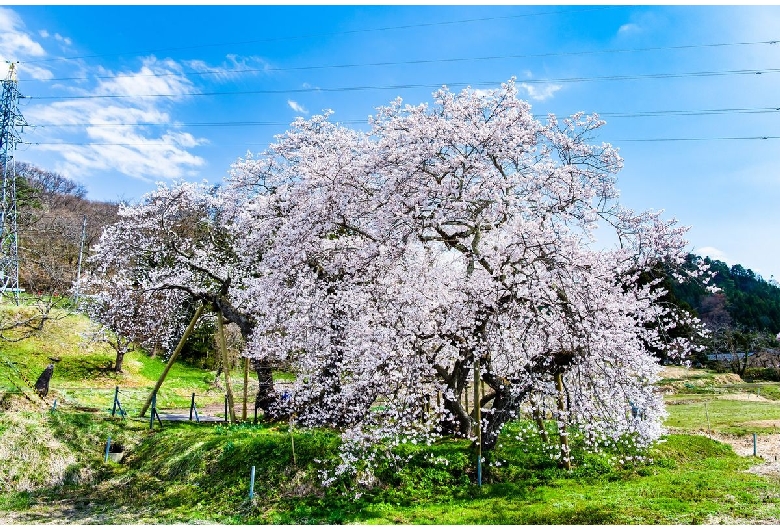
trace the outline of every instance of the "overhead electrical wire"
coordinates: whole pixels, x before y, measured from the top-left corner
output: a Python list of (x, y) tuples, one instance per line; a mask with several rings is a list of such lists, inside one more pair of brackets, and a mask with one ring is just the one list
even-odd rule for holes
[[(769, 45), (779, 44), (777, 39), (764, 41), (697, 44), (654, 47), (561, 52), (465, 58), (429, 59), (364, 63), (255, 68), (143, 74), (119, 74), (102, 76), (53, 78), (45, 81), (57, 81), (189, 75), (209, 75), (247, 73), (262, 71), (285, 71), (388, 66), (529, 58), (674, 50), (736, 46)], [(329, 88), (313, 87), (290, 89), (265, 89), (234, 91), (195, 92), (175, 94), (149, 94), (141, 95), (119, 94), (96, 94), (65, 96), (29, 96), (24, 99), (39, 100), (64, 100), (130, 98), (240, 95), (263, 94), (282, 94), (316, 92), (347, 92), (369, 90), (397, 90), (415, 88), (440, 88), (443, 84), (451, 87), (470, 86), (495, 86), (501, 82), (416, 84), (338, 87)], [(548, 79), (525, 79), (517, 82), (531, 84), (588, 82), (597, 81), (620, 81), (650, 79), (663, 79), (736, 75), (756, 75), (780, 73), (780, 69), (742, 69), (736, 70), (601, 76)], [(670, 116), (696, 116), (734, 114), (767, 114), (780, 112), (780, 107), (736, 108), (691, 110), (671, 110), (597, 113), (600, 117), (621, 118), (632, 118)], [(127, 123), (47, 124), (34, 127), (106, 127), (129, 126), (210, 127), (272, 126), (289, 126), (288, 122), (236, 121), (231, 122), (167, 123)], [(779, 138), (774, 136), (752, 136), (746, 137), (682, 138), (652, 138), (615, 140), (619, 142), (648, 142), (734, 140), (762, 140)], [(410, 28), (542, 15), (550, 12), (502, 17), (495, 17), (351, 31), (331, 35)], [(133, 143), (86, 142), (23, 142), (27, 146), (44, 145), (105, 146), (170, 146), (173, 144), (147, 142)], [(241, 43), (211, 44), (169, 49), (185, 49), (269, 41), (269, 38)], [(360, 124), (367, 120), (341, 120), (340, 124)], [(249, 143), (237, 145), (259, 145)], [(284, 37), (289, 38), (308, 38), (304, 37)], [(69, 59), (92, 57), (84, 56)], [(93, 56), (107, 56), (111, 54)]]
[(623, 6), (594, 6), (589, 8), (551, 11), (513, 15), (487, 17), (436, 22), (432, 22), (375, 28), (366, 28), (336, 32), (296, 36), (271, 37), (244, 41), (216, 43), (203, 44), (175, 47), (160, 48), (150, 50), (62, 57), (26, 61), (29, 65), (56, 61), (103, 57), (113, 57), (127, 55), (134, 55), (167, 51), (173, 51), (253, 44), (326, 37), (398, 30), (461, 24), (468, 23), (525, 18), (558, 14), (572, 14), (618, 8)]
[[(289, 126), (292, 122), (248, 121), (227, 121), (223, 122), (153, 122), (118, 123), (105, 122), (99, 123), (50, 123), (39, 125), (29, 125), (31, 129), (40, 128), (89, 127), (149, 127), (156, 126), (179, 127), (234, 127)], [(621, 118), (661, 117), (668, 116), (700, 116), (734, 114), (772, 114), (780, 112), (780, 107), (762, 107), (760, 108), (734, 108), (687, 110), (667, 110), (620, 112), (595, 112), (600, 117)], [(352, 125), (367, 123), (366, 119), (351, 119), (347, 120), (335, 120), (335, 123)], [(535, 118), (540, 119), (545, 118), (548, 114), (533, 114)]]
[(777, 45), (780, 39), (764, 41), (698, 44), (656, 47), (615, 49), (584, 51), (554, 52), (531, 54), (502, 55), (464, 58), (426, 59), (402, 61), (386, 61), (382, 62), (295, 66), (289, 67), (279, 67), (265, 66), (261, 68), (215, 69), (208, 70), (158, 73), (141, 73), (51, 78), (43, 80), (31, 80), (35, 81), (56, 82), (65, 81), (155, 77), (155, 78), (179, 76), (202, 75), (225, 75), (267, 72), (299, 71), (329, 69), (341, 69), (367, 67), (423, 65), (442, 63), (469, 62), (516, 59), (557, 57), (623, 53), (632, 53), (656, 51), (666, 51), (735, 46), (766, 45)]
[[(499, 86), (503, 81), (485, 81), (476, 83), (457, 82), (449, 83), (425, 84), (373, 85), (325, 88), (321, 87), (308, 87), (288, 89), (262, 89), (231, 91), (188, 92), (165, 94), (97, 94), (62, 96), (25, 96), (24, 99), (39, 100), (68, 100), (101, 99), (154, 98), (161, 97), (170, 98), (204, 96), (247, 95), (268, 94), (285, 94), (319, 92), (348, 92), (372, 90), (396, 90), (425, 88), (430, 89), (437, 89), (443, 86), (456, 87), (479, 86)], [(770, 68), (766, 69), (749, 69), (676, 73), (666, 73), (563, 78), (551, 79), (527, 79), (519, 82), (529, 84), (542, 84), (605, 81), (622, 81), (652, 79), (664, 79), (702, 77), (713, 77), (733, 75), (759, 75), (780, 73), (780, 68)]]

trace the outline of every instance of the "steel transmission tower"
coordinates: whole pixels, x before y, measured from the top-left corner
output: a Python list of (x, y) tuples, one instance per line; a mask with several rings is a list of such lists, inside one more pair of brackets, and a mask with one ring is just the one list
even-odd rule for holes
[(27, 124), (19, 110), (19, 94), (15, 65), (11, 62), (6, 79), (2, 81), (2, 99), (0, 103), (0, 165), (2, 169), (2, 203), (0, 211), (0, 294), (4, 296), (12, 295), (18, 304), (19, 298), (19, 262), (18, 258), (16, 177), (14, 153), (23, 127)]

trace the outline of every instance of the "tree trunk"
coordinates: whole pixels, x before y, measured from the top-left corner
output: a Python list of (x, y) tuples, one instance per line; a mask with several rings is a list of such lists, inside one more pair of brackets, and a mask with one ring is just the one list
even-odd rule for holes
[(463, 366), (463, 362), (457, 361), (451, 374), (441, 367), (437, 367), (440, 376), (454, 396), (452, 400), (447, 397), (447, 392), (442, 395), (444, 407), (453, 417), (443, 419), (441, 423), (442, 433), (454, 435), (463, 437), (468, 436), (472, 429), (473, 420), (466, 409), (461, 405), (461, 394), (467, 387), (467, 380), (469, 376), (469, 370)]
[(122, 373), (123, 360), (126, 353), (126, 348), (121, 348), (117, 350), (116, 355), (114, 370), (115, 373)]
[(541, 412), (535, 399), (532, 398), (531, 401), (532, 411), (532, 415), (535, 422), (537, 426), (540, 436), (545, 444), (549, 444), (549, 437), (546, 430)]
[(253, 371), (257, 374), (258, 384), (258, 391), (255, 400), (255, 407), (262, 410), (266, 419), (273, 419), (278, 417), (273, 408), (277, 401), (278, 396), (275, 394), (273, 383), (273, 372), (272, 367), (264, 362), (252, 358), (250, 363)]

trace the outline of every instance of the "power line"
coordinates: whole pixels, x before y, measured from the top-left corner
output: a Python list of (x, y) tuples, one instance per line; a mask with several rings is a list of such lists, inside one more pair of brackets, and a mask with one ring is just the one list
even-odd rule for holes
[[(229, 121), (225, 122), (184, 122), (180, 123), (158, 122), (113, 123), (109, 122), (101, 123), (52, 123), (29, 126), (35, 128), (96, 127), (138, 127), (157, 126), (180, 127), (226, 127), (289, 126), (292, 122), (250, 121)], [(689, 110), (684, 109), (624, 112), (595, 112), (601, 117), (620, 118), (662, 117), (667, 116), (697, 116), (739, 114), (774, 114), (780, 112), (780, 107), (760, 107), (758, 108), (732, 108)], [(352, 120), (338, 120), (334, 123), (343, 124), (366, 124), (367, 120), (350, 119)], [(534, 114), (534, 118), (541, 119), (546, 118), (548, 114)]]
[(229, 46), (297, 40), (345, 35), (409, 29), (501, 20), (525, 18), (558, 14), (570, 14), (613, 9), (620, 6), (595, 6), (591, 8), (572, 10), (562, 10), (502, 16), (487, 17), (415, 24), (351, 30), (346, 31), (296, 36), (273, 37), (233, 42), (204, 44), (176, 47), (160, 48), (150, 50), (62, 57), (26, 61), (26, 64), (43, 63), (61, 60), (68, 60), (141, 54)]
[[(644, 138), (614, 139), (611, 143), (643, 142), (694, 142), (738, 140), (743, 141), (759, 141), (780, 139), (780, 136), (772, 135), (761, 135), (759, 136), (742, 136), (720, 137), (700, 137)], [(86, 142), (82, 143), (72, 142), (23, 142), (23, 144), (31, 146), (76, 146), (80, 147), (103, 146), (119, 146), (123, 147), (146, 146), (157, 146), (180, 147), (173, 144), (158, 142), (160, 143), (149, 142), (127, 143), (95, 142)], [(224, 144), (220, 144), (221, 147), (243, 147), (247, 146), (270, 147), (269, 143), (261, 143), (245, 142), (247, 143)]]
[(763, 140), (770, 140), (780, 139), (780, 136), (742, 136), (740, 137), (716, 137), (672, 138), (655, 138), (633, 139), (617, 139), (612, 141), (617, 142), (689, 142), (712, 141), (725, 141), (738, 140), (742, 141)]
[[(426, 84), (372, 85), (324, 88), (320, 87), (310, 87), (287, 89), (261, 89), (238, 91), (187, 92), (164, 94), (98, 94), (71, 96), (27, 96), (26, 99), (45, 100), (119, 99), (140, 98), (156, 98), (160, 97), (169, 98), (199, 96), (250, 95), (286, 94), (320, 92), (350, 92), (372, 90), (437, 89), (442, 87), (497, 86), (504, 81), (486, 81), (477, 83), (456, 82), (452, 83)], [(780, 73), (780, 68), (770, 68), (768, 69), (748, 69), (717, 71), (707, 71), (676, 73), (667, 73), (560, 78), (554, 79), (538, 79), (522, 80), (517, 83), (536, 84), (571, 83), (601, 81), (622, 81), (652, 79), (666, 79), (700, 77), (712, 77), (734, 75), (758, 75)]]
[(679, 50), (739, 46), (764, 45), (776, 45), (780, 40), (769, 40), (766, 41), (698, 44), (656, 47), (559, 52), (553, 52), (534, 54), (501, 55), (464, 58), (425, 59), (402, 61), (389, 61), (366, 63), (354, 63), (323, 65), (312, 65), (285, 67), (276, 67), (266, 66), (261, 68), (217, 69), (194, 71), (138, 74), (119, 74), (91, 76), (50, 78), (42, 81), (53, 82), (98, 79), (118, 79), (122, 78), (165, 77), (199, 75), (226, 75), (265, 72), (299, 71), (329, 69), (340, 69), (368, 67), (423, 65), (442, 63), (471, 62), (514, 59), (540, 58), (605, 54)]

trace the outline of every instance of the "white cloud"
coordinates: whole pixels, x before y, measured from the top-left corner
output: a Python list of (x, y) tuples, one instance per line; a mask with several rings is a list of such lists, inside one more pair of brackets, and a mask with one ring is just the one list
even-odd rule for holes
[(67, 45), (70, 46), (72, 43), (71, 39), (66, 37), (61, 36), (59, 33), (55, 33), (54, 36), (55, 40), (62, 42)]
[[(25, 25), (17, 13), (10, 9), (0, 7), (0, 65), (4, 61), (21, 62), (17, 65), (19, 74), (35, 79), (42, 80), (52, 79), (53, 73), (47, 68), (28, 63), (32, 59), (39, 59), (47, 55), (43, 47), (25, 29)], [(0, 73), (0, 78), (5, 78), (5, 70)]]
[(243, 57), (233, 54), (229, 54), (221, 65), (210, 65), (204, 61), (200, 60), (192, 60), (184, 63), (187, 67), (200, 72), (205, 72), (200, 76), (207, 80), (214, 80), (220, 82), (230, 81), (245, 75), (252, 74), (266, 73), (270, 71), (270, 64), (260, 57), (254, 56)]
[(520, 83), (518, 86), (526, 91), (529, 97), (530, 98), (537, 101), (544, 101), (554, 96), (555, 93), (563, 87), (561, 85), (553, 84), (536, 84)]
[(24, 60), (30, 58), (39, 58), (45, 56), (46, 52), (40, 44), (34, 40), (31, 36), (25, 29), (24, 23), (17, 13), (12, 10), (0, 7), (0, 59), (4, 60), (13, 61)]
[(694, 251), (695, 253), (702, 256), (706, 256), (716, 260), (722, 261), (727, 263), (731, 261), (728, 255), (723, 251), (714, 247), (710, 246), (695, 248)]
[(618, 35), (624, 35), (636, 33), (641, 32), (642, 28), (638, 24), (634, 23), (628, 23), (621, 26), (618, 30)]
[[(113, 95), (143, 99), (143, 96), (148, 96), (152, 94), (163, 94), (170, 97), (181, 98), (186, 94), (196, 92), (194, 83), (186, 77), (180, 64), (168, 59), (161, 61), (152, 56), (143, 60), (142, 67), (136, 72), (119, 72), (112, 78), (99, 80), (95, 93), (101, 95)], [(155, 100), (163, 100), (167, 98), (156, 97)], [(112, 72), (102, 75), (112, 75)], [(154, 105), (154, 101), (148, 103)]]
[(290, 108), (296, 112), (304, 114), (309, 114), (309, 111), (304, 108), (303, 106), (296, 102), (292, 100), (288, 100), (287, 102)]
[[(207, 143), (207, 139), (194, 136), (177, 123), (176, 117), (179, 104), (188, 100), (188, 94), (200, 93), (211, 83), (230, 80), (242, 75), (261, 75), (269, 69), (268, 63), (259, 57), (230, 55), (219, 65), (211, 65), (203, 61), (177, 61), (150, 56), (137, 58), (137, 66), (114, 71), (84, 60), (58, 61), (44, 67), (30, 59), (48, 57), (41, 43), (62, 48), (74, 44), (69, 37), (42, 28), (33, 34), (28, 32), (21, 17), (11, 9), (0, 8), (0, 59), (11, 57), (20, 60), (20, 82), (24, 71), (26, 78), (49, 79), (56, 77), (48, 68), (66, 71), (68, 76), (84, 78), (50, 86), (54, 93), (81, 97), (56, 101), (32, 100), (23, 110), (26, 120), (35, 125), (26, 136), (29, 151), (45, 152), (52, 169), (86, 183), (92, 175), (110, 175), (113, 171), (146, 182), (194, 176), (207, 162), (194, 152), (197, 147)], [(209, 75), (189, 75), (187, 71), (208, 71)]]
[[(555, 93), (563, 87), (561, 85), (551, 84), (534, 84), (522, 82), (516, 84), (519, 90), (524, 90), (529, 98), (538, 101), (543, 101), (554, 96)], [(490, 95), (495, 89), (472, 89), (474, 94), (480, 97), (485, 97)], [(529, 72), (527, 77), (532, 77), (531, 73)]]
[[(199, 91), (183, 72), (182, 65), (171, 60), (158, 60), (153, 57), (143, 58), (137, 71), (112, 72), (101, 68), (93, 69), (90, 73), (109, 77), (99, 80), (90, 88), (71, 89), (77, 95), (116, 95), (122, 98), (87, 98), (32, 105), (24, 111), (28, 122), (46, 126), (38, 130), (45, 138), (30, 138), (31, 142), (39, 143), (38, 149), (58, 154), (61, 160), (56, 165), (56, 170), (80, 180), (92, 173), (115, 171), (146, 182), (190, 176), (192, 170), (206, 164), (204, 159), (190, 152), (192, 148), (207, 143), (205, 139), (196, 137), (177, 126), (170, 112), (178, 102), (186, 99), (186, 94)], [(72, 136), (71, 129), (59, 128), (55, 125), (88, 124), (81, 135)], [(152, 94), (167, 94), (171, 97), (148, 97)]]

